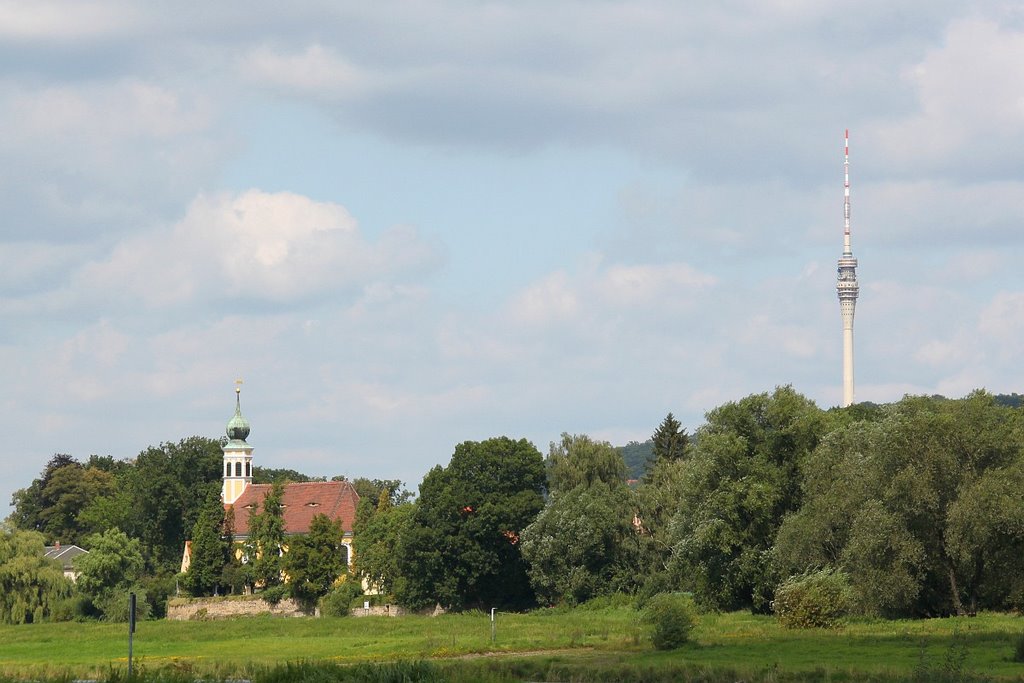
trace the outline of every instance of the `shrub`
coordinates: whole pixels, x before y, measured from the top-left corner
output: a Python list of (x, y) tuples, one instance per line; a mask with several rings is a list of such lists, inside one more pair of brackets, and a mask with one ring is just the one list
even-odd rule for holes
[(661, 650), (677, 649), (688, 641), (690, 632), (696, 622), (696, 611), (692, 600), (689, 596), (677, 593), (662, 593), (652, 597), (647, 603), (643, 613), (643, 622), (654, 626), (651, 638), (655, 648)]
[(287, 595), (288, 587), (284, 583), (266, 588), (258, 594), (268, 605), (276, 605)]
[(346, 580), (329, 593), (323, 596), (319, 602), (320, 616), (339, 617), (348, 615), (351, 607), (352, 601), (361, 594), (361, 588), (356, 580)]
[(849, 613), (853, 604), (853, 595), (848, 576), (839, 570), (831, 569), (822, 569), (790, 577), (777, 588), (772, 606), (774, 612), (782, 625), (788, 628), (827, 628), (835, 626), (838, 620)]
[(141, 621), (149, 618), (151, 614), (146, 591), (138, 586), (132, 589), (112, 590), (107, 592), (92, 601), (96, 609), (101, 613), (104, 620), (115, 622), (127, 622), (129, 618), (129, 593), (136, 592), (136, 620)]

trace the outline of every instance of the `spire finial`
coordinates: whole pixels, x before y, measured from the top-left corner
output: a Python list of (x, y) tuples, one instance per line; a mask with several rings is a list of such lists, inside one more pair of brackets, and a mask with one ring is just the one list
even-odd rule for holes
[(248, 421), (242, 416), (240, 406), (240, 395), (242, 379), (235, 380), (236, 406), (235, 414), (228, 423), (227, 430), (227, 434), (230, 440), (244, 442), (250, 432), (250, 426)]

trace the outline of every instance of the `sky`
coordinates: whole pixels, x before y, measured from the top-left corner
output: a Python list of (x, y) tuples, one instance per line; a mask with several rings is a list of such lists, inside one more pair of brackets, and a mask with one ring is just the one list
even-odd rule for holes
[(0, 516), (13, 491), (30, 484), (54, 453), (132, 458), (147, 447), (196, 435), (218, 438), (233, 412), (236, 378), (257, 464), (318, 475), (401, 479), (413, 490), (432, 466), (447, 463), (457, 443), (503, 435), (531, 440), (543, 453), (564, 431), (622, 444), (646, 440), (669, 411), (692, 432), (717, 405), (788, 384), (826, 409), (841, 401), (842, 330), (835, 284), (843, 228), (843, 135), (849, 128), (853, 253), (860, 261), (855, 333), (857, 401), (891, 402), (905, 394), (1024, 393), (1024, 69), (1024, 8), (1015, 2), (751, 0), (705, 2), (588, 0), (146, 3), (116, 0), (0, 1)]

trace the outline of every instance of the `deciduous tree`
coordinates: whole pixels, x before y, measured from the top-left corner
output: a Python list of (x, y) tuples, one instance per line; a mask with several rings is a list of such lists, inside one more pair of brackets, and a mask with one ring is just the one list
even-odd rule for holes
[(423, 480), (410, 527), (404, 535), (399, 552), (400, 580), (395, 593), (401, 603), (414, 608), (428, 607), (438, 603), (447, 608), (480, 607), (521, 607), (531, 604), (534, 598), (519, 547), (520, 534), (542, 508), (545, 477), (542, 456), (529, 441), (499, 437), (480, 442), (465, 442), (457, 446), (448, 467), (434, 467)]
[(40, 532), (14, 530), (0, 525), (0, 623), (17, 624), (40, 622), (49, 618), (57, 604), (72, 593), (72, 583), (63, 576), (63, 572), (58, 563), (44, 558), (44, 537)]
[(288, 586), (289, 594), (308, 611), (312, 610), (320, 598), (330, 592), (333, 585), (347, 570), (342, 542), (343, 532), (340, 523), (322, 514), (318, 514), (311, 521), (309, 534), (292, 538), (289, 543), (288, 551), (282, 558), (283, 568), (288, 577)]

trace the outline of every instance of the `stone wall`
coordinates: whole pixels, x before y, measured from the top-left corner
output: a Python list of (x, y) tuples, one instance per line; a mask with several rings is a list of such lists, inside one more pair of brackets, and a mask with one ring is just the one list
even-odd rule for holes
[(410, 613), (396, 605), (380, 605), (367, 608), (360, 607), (351, 609), (350, 614), (355, 617), (372, 616), (402, 616)]
[(214, 619), (265, 614), (271, 614), (279, 616), (306, 616), (292, 599), (283, 599), (273, 606), (257, 596), (242, 598), (234, 597), (173, 599), (168, 602), (167, 615), (168, 620), (193, 620)]

